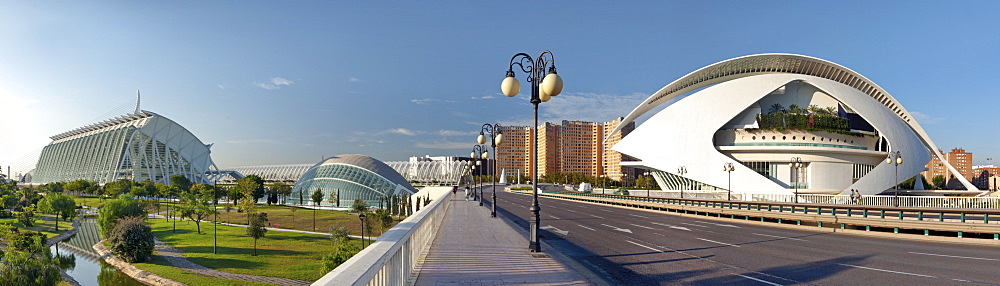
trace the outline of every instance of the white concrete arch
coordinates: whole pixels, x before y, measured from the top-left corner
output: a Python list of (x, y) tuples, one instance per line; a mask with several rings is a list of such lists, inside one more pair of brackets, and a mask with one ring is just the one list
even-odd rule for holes
[[(866, 103), (891, 113), (903, 123), (903, 127), (915, 133), (918, 140), (928, 151), (941, 160), (951, 172), (958, 173), (957, 169), (947, 163), (940, 151), (923, 129), (903, 106), (896, 101), (889, 93), (870, 80), (856, 72), (838, 64), (817, 58), (800, 55), (775, 53), (744, 56), (723, 61), (701, 68), (674, 81), (654, 93), (625, 117), (619, 125), (609, 134), (613, 134), (650, 110), (677, 97), (705, 87), (739, 79), (761, 75), (777, 74), (809, 76), (837, 83), (847, 88), (836, 88), (843, 90), (852, 90), (852, 94), (864, 94), (873, 100)], [(969, 190), (978, 190), (975, 186), (964, 177), (958, 176), (959, 181)], [(676, 105), (688, 98), (671, 104)]]

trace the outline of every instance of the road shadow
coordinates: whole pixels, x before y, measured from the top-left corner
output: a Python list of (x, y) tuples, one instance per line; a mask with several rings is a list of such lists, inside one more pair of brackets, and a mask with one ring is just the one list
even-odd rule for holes
[(842, 264), (858, 264), (870, 257), (866, 255), (864, 256), (849, 256), (812, 262), (806, 262), (794, 265), (774, 267), (757, 271), (748, 271), (744, 269), (733, 269), (735, 275), (729, 275), (698, 280), (691, 283), (693, 285), (759, 285), (765, 284), (745, 277), (749, 277), (783, 285), (796, 284), (813, 284), (813, 282), (829, 277), (854, 267), (845, 266)]

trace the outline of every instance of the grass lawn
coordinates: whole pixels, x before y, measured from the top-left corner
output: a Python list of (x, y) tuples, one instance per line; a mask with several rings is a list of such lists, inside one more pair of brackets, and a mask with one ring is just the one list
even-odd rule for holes
[(142, 263), (134, 263), (133, 265), (139, 268), (174, 280), (191, 286), (206, 285), (234, 286), (247, 285), (273, 285), (273, 284), (215, 278), (206, 277), (191, 273), (178, 268), (174, 267), (162, 257), (157, 256), (153, 256), (152, 260)]
[[(289, 206), (258, 206), (257, 211), (268, 213), (268, 219), (272, 227), (309, 231), (313, 231), (313, 214), (314, 210)], [(329, 232), (331, 226), (335, 225), (340, 226), (346, 226), (352, 235), (360, 235), (361, 223), (356, 213), (351, 213), (327, 210), (316, 210), (316, 226), (315, 231), (320, 232)], [(229, 213), (220, 208), (219, 217), (219, 221), (247, 225), (247, 217), (245, 213), (238, 213), (234, 207)], [(390, 228), (399, 222), (395, 220), (393, 224)], [(293, 215), (292, 208), (297, 208)], [(366, 236), (371, 235), (366, 232)]]
[[(186, 221), (178, 221), (176, 234), (173, 230), (173, 221), (167, 222), (163, 219), (147, 219), (157, 238), (182, 250), (188, 259), (203, 266), (226, 272), (314, 281), (325, 275), (321, 261), (322, 256), (333, 251), (333, 245), (328, 236), (276, 231), (268, 231), (265, 237), (257, 241), (257, 256), (250, 256), (253, 252), (253, 240), (246, 235), (246, 229), (242, 227), (218, 226), (218, 254), (213, 254), (212, 223), (202, 223), (203, 234), (197, 234), (194, 222)], [(167, 264), (143, 263), (144, 267), (166, 267)], [(167, 273), (163, 276), (171, 277), (179, 274)], [(352, 243), (361, 243), (356, 238)]]
[(98, 196), (80, 195), (69, 195), (75, 201), (78, 206), (84, 206), (97, 207), (103, 204), (103, 201)]
[[(72, 228), (72, 221), (66, 221), (62, 220), (58, 222), (59, 230), (55, 232), (55, 224), (56, 217), (52, 215), (36, 213), (35, 214), (35, 226), (27, 228), (23, 225), (15, 218), (0, 218), (0, 224), (8, 224), (21, 230), (25, 230), (38, 231), (46, 234), (49, 239), (63, 233)], [(13, 215), (18, 216), (17, 211)]]

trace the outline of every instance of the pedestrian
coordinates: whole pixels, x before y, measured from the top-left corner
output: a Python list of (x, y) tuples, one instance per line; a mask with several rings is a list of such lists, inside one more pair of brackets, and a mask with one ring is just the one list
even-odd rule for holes
[(465, 187), (465, 197), (466, 201), (469, 201), (469, 188), (467, 187)]

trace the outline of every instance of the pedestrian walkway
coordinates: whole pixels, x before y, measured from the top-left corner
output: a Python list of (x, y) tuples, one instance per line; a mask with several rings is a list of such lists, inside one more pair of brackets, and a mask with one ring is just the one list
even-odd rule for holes
[(463, 195), (448, 197), (451, 205), (426, 257), (417, 268), (418, 276), (415, 285), (585, 285), (592, 284), (581, 274), (574, 271), (565, 264), (544, 253), (531, 253), (527, 251), (528, 241), (514, 229), (499, 218), (491, 218), (487, 208), (479, 206), (477, 201), (466, 201)]

